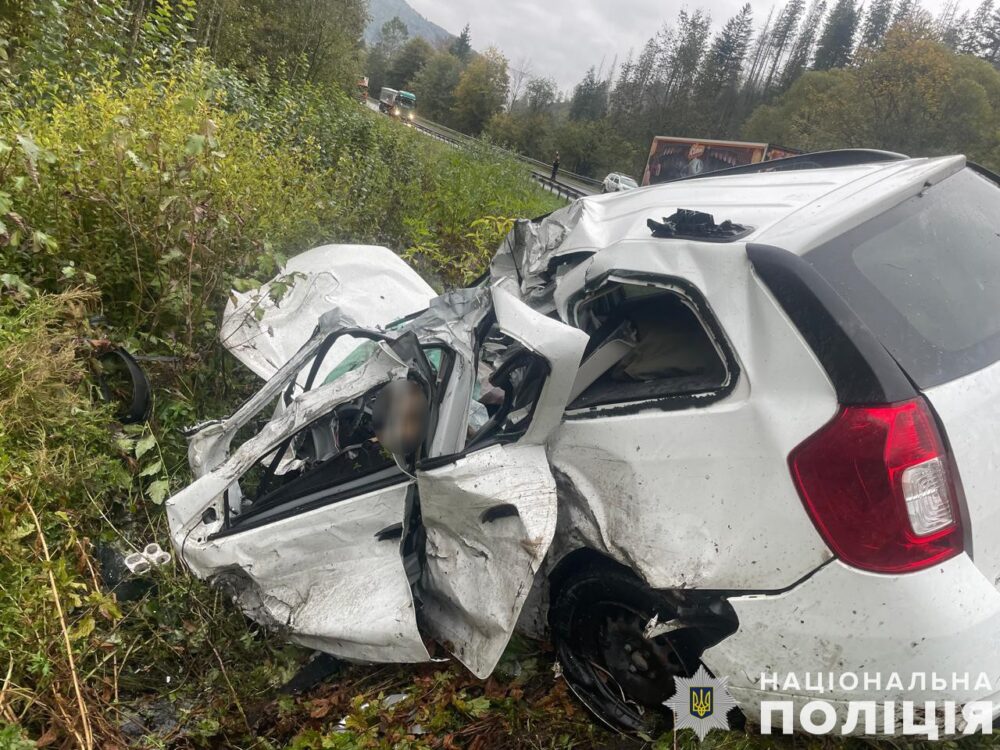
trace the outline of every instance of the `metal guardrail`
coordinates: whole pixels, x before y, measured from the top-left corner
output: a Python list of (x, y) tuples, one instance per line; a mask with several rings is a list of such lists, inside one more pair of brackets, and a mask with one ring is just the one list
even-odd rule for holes
[(552, 179), (549, 176), (532, 171), (532, 176), (543, 188), (570, 201), (592, 194)]
[[(574, 185), (559, 179), (551, 180), (551, 167), (542, 162), (498, 147), (506, 153), (531, 167), (532, 176), (544, 189), (571, 201), (590, 194), (582, 185)], [(474, 143), (477, 139), (455, 130), (422, 118), (418, 118), (410, 123), (416, 129), (440, 141), (454, 145), (466, 145)], [(575, 181), (596, 187), (602, 187), (602, 182), (561, 170), (560, 175), (566, 175)]]

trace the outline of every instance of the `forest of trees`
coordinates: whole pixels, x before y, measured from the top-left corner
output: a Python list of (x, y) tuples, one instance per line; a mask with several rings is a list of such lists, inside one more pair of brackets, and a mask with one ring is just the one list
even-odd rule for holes
[(434, 49), (421, 39), (408, 39), (405, 25), (389, 22), (367, 57), (373, 84), (414, 89), (423, 116), (474, 134), (484, 133), (497, 142), (544, 161), (559, 150), (564, 168), (597, 177), (616, 169), (639, 175), (653, 135), (754, 139), (807, 150), (861, 146), (891, 149), (919, 156), (961, 151), (987, 164), (1000, 165), (1000, 137), (995, 126), (1000, 108), (1000, 3), (984, 0), (975, 9), (961, 12), (957, 0), (951, 0), (935, 18), (915, 0), (788, 0), (760, 17), (748, 4), (716, 28), (705, 11), (684, 9), (635, 52), (610, 68), (592, 67), (569, 94), (560, 93), (553, 79), (530, 76), (530, 60), (512, 67), (496, 49), (481, 55), (471, 51), (468, 27), (450, 49)]
[(5, 0), (0, 3), (0, 83), (13, 87), (22, 75), (45, 70), (56, 64), (69, 76), (93, 71), (95, 65), (123, 60), (136, 61), (153, 53), (166, 62), (180, 44), (190, 50), (202, 50), (216, 62), (253, 78), (354, 88), (364, 57), (362, 36), (367, 20), (367, 0), (122, 0), (70, 2), (55, 0), (45, 3), (34, 0)]

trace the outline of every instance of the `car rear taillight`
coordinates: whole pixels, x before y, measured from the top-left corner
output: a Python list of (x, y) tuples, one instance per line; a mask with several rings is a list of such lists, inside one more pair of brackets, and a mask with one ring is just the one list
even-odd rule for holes
[(803, 501), (818, 530), (834, 553), (848, 565), (875, 572), (894, 573), (920, 570), (960, 553), (964, 546), (957, 501), (956, 479), (934, 421), (922, 398), (885, 406), (843, 406), (834, 419), (792, 451), (789, 458), (792, 474)]

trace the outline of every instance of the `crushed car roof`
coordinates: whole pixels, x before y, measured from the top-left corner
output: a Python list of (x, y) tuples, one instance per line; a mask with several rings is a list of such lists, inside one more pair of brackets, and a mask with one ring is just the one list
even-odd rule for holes
[[(712, 252), (742, 251), (748, 243), (770, 244), (800, 254), (873, 217), (965, 167), (964, 156), (871, 162), (848, 166), (714, 175), (606, 195), (584, 197), (540, 220), (519, 220), (491, 261), (489, 280), (545, 314), (556, 312), (565, 320), (567, 299), (608, 270), (594, 256), (607, 251), (621, 271), (643, 272), (651, 263), (661, 267), (664, 247), (693, 251), (710, 243)], [(381, 327), (424, 308), (434, 296), (432, 288), (389, 249), (366, 246), (325, 246), (292, 258), (276, 281), (251, 294), (234, 293), (224, 317), (222, 343), (261, 377), (267, 379), (306, 342), (321, 312), (333, 306), (362, 325)], [(683, 210), (710, 214), (718, 223), (731, 222), (738, 229), (727, 238), (700, 236), (654, 237), (649, 222), (658, 222)], [(345, 340), (324, 359), (325, 372), (336, 366), (357, 343)], [(269, 297), (270, 287), (280, 282), (283, 292), (279, 300)], [(373, 287), (383, 291), (373, 297)]]
[[(728, 220), (755, 228), (743, 241), (779, 244), (778, 240), (788, 240), (782, 247), (793, 252), (804, 252), (816, 244), (811, 240), (818, 231), (840, 224), (873, 204), (881, 206), (902, 191), (907, 192), (927, 182), (935, 183), (965, 167), (965, 158), (960, 156), (937, 158), (906, 159), (844, 167), (712, 176), (651, 186), (625, 193), (588, 197), (582, 200), (586, 208), (579, 224), (565, 238), (559, 254), (601, 249), (618, 242), (649, 239), (650, 234), (645, 222), (650, 218), (660, 219), (681, 208), (698, 210), (714, 215), (717, 221)], [(804, 231), (804, 238), (789, 239)]]
[[(599, 253), (615, 254), (618, 270), (640, 272), (663, 260), (665, 247), (696, 247), (710, 244), (712, 252), (724, 252), (727, 245), (741, 253), (747, 243), (773, 244), (792, 252), (803, 252), (871, 218), (965, 167), (964, 156), (930, 159), (907, 159), (842, 167), (713, 176), (664, 184), (612, 195), (585, 197), (537, 221), (519, 220), (493, 258), (490, 278), (544, 313), (557, 310), (565, 320), (565, 298), (598, 279), (602, 264), (594, 257)], [(714, 236), (679, 236), (668, 239), (654, 238), (648, 221), (657, 222), (685, 210), (710, 214), (716, 222), (739, 225), (728, 241)]]

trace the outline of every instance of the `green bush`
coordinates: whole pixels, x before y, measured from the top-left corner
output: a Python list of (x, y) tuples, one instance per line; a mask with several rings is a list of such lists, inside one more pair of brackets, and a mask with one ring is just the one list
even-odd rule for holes
[[(542, 213), (557, 205), (517, 164), (487, 146), (455, 150), (368, 111), (339, 92), (317, 87), (252, 84), (197, 57), (180, 56), (171, 67), (149, 59), (128, 76), (98, 66), (64, 86), (51, 86), (51, 78), (21, 81), (17, 107), (10, 96), (0, 104), (0, 362), (0, 538), (0, 649), (9, 656), (0, 719), (4, 743), (20, 743), (21, 732), (38, 741), (86, 748), (120, 746), (130, 725), (130, 741), (144, 748), (160, 740), (142, 737), (144, 715), (167, 715), (182, 745), (246, 746), (255, 733), (245, 710), (290, 676), (301, 655), (253, 630), (220, 597), (172, 565), (147, 579), (145, 595), (124, 602), (109, 592), (97, 559), (98, 546), (129, 552), (150, 541), (166, 542), (165, 522), (157, 504), (188, 480), (184, 446), (177, 428), (225, 410), (257, 384), (222, 354), (216, 337), (228, 291), (267, 279), (284, 257), (327, 241), (381, 242), (422, 263), (435, 263), (442, 282), (460, 282), (479, 272), (514, 217)], [(95, 400), (87, 363), (92, 341), (107, 335), (143, 354), (167, 355), (165, 363), (154, 365), (155, 409), (150, 425), (123, 428)]]
[(464, 281), (467, 262), (483, 263), (482, 246), (499, 242), (499, 232), (484, 238), (476, 223), (482, 216), (512, 217), (551, 210), (554, 202), (532, 185), (520, 165), (484, 146), (472, 152), (450, 148), (376, 116), (339, 93), (304, 87), (267, 92), (234, 86), (232, 79), (205, 62), (195, 62), (166, 76), (149, 71), (127, 84), (105, 80), (96, 82), (84, 96), (7, 116), (0, 124), (0, 255), (5, 271), (49, 292), (90, 279), (101, 291), (107, 317), (129, 335), (142, 332), (173, 353), (202, 354), (212, 340), (227, 290), (247, 278), (267, 278), (282, 257), (328, 241), (376, 242), (462, 260), (447, 267), (447, 281)]

